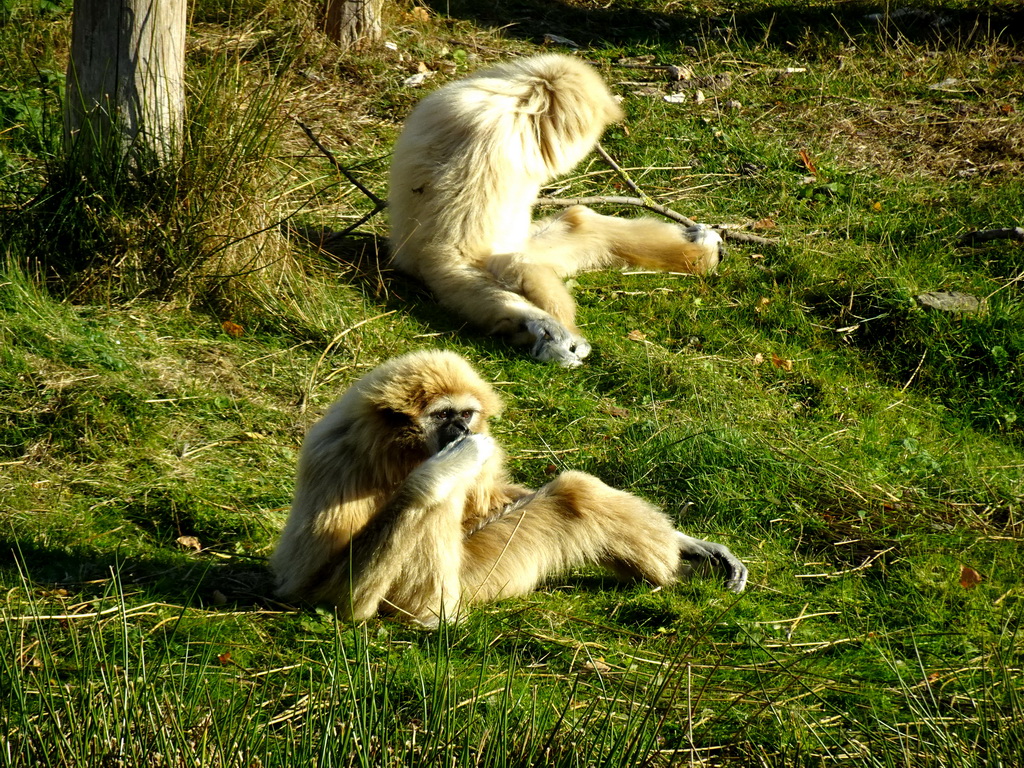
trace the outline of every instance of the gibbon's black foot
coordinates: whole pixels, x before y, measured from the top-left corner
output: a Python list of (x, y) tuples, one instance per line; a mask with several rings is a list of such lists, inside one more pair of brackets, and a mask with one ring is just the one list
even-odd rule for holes
[(551, 317), (526, 320), (523, 325), (535, 340), (531, 349), (531, 355), (536, 359), (543, 362), (553, 362), (564, 367), (578, 367), (591, 350), (591, 346), (586, 340), (570, 331)]
[(721, 237), (714, 229), (704, 224), (696, 224), (684, 228), (683, 232), (684, 240), (704, 247), (708, 254), (701, 260), (705, 265), (707, 272), (711, 272), (719, 263), (725, 259), (727, 252)]
[(706, 566), (723, 577), (726, 587), (731, 591), (738, 593), (744, 591), (748, 577), (748, 569), (726, 546), (716, 543), (690, 537), (678, 531), (681, 558), (680, 577), (687, 578), (696, 570)]

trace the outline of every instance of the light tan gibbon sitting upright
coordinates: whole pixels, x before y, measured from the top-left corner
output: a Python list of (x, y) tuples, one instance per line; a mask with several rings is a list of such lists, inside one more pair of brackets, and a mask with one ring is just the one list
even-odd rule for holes
[(675, 529), (668, 516), (649, 503), (580, 472), (566, 472), (535, 492), (509, 483), (502, 451), (488, 433), (488, 419), (500, 410), (500, 398), (458, 354), (438, 351), (420, 351), (390, 360), (356, 382), (309, 431), (301, 451), (295, 496), (286, 527), (271, 559), (281, 596), (333, 603), (343, 616), (359, 621), (384, 610), (426, 627), (461, 618), (469, 605), (528, 593), (549, 577), (584, 564), (601, 565), (620, 577), (664, 586), (697, 570), (716, 572), (734, 592), (744, 590), (748, 571), (726, 546), (690, 537)]
[(576, 367), (591, 349), (575, 325), (575, 305), (562, 280), (578, 272), (632, 264), (658, 270), (697, 273), (714, 271), (719, 261), (721, 238), (705, 225), (686, 228), (648, 218), (623, 219), (601, 215), (583, 206), (571, 207), (559, 216), (531, 222), (531, 210), (541, 187), (569, 171), (591, 151), (605, 128), (625, 115), (595, 69), (567, 55), (550, 54), (508, 62), (446, 85), (423, 99), (409, 116), (395, 148), (390, 177), (390, 246), (394, 266), (424, 282), (442, 303), (488, 332), (510, 335), (516, 343), (530, 344), (534, 358)]

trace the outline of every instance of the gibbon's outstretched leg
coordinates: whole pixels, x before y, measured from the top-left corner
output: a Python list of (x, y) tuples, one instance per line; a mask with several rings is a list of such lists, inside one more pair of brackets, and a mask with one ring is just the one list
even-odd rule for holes
[(569, 471), (466, 537), (463, 547), (462, 582), (465, 602), (483, 602), (530, 593), (546, 578), (584, 564), (602, 565), (624, 579), (639, 579), (662, 586), (707, 567), (722, 575), (728, 588), (739, 593), (746, 587), (747, 568), (723, 545), (696, 539), (675, 530), (664, 513), (636, 496), (610, 487), (591, 475)]
[(531, 225), (532, 207), (542, 187), (578, 164), (593, 148), (605, 127), (624, 118), (622, 109), (597, 72), (587, 64), (569, 56), (550, 54), (511, 61), (452, 82), (425, 97), (410, 114), (394, 150), (389, 187), (390, 246), (393, 265), (425, 283), (440, 302), (490, 333), (506, 334), (515, 342), (529, 345), (533, 357), (571, 367), (578, 365), (591, 349), (575, 325), (575, 306), (561, 280), (580, 271), (633, 264), (655, 269), (700, 273), (712, 271), (719, 261), (720, 237), (706, 227), (684, 228), (651, 219), (618, 220), (580, 207)]
[[(525, 327), (533, 336), (533, 357), (542, 360), (552, 360), (571, 367), (579, 364), (591, 349), (575, 325), (575, 304), (563, 280), (580, 272), (631, 265), (671, 272), (702, 273), (714, 271), (722, 251), (720, 235), (702, 224), (684, 229), (649, 219), (619, 219), (599, 214), (583, 206), (573, 206), (557, 217), (536, 222), (531, 236), (520, 253), (492, 255), (487, 261), (487, 268), (501, 284), (523, 296), (554, 319), (567, 333), (561, 334), (539, 325), (537, 319), (526, 320)], [(573, 346), (566, 348), (566, 338), (572, 339)]]
[(625, 219), (599, 214), (585, 206), (577, 205), (566, 209), (561, 215), (536, 222), (526, 248), (528, 259), (534, 262), (560, 265), (564, 277), (580, 272), (632, 265), (663, 271), (697, 274), (712, 273), (719, 264), (723, 251), (721, 237), (709, 226), (698, 224), (687, 228), (649, 218)]

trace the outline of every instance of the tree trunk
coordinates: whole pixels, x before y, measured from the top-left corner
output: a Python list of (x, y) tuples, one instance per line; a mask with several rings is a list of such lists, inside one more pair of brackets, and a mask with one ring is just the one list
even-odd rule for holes
[(71, 55), (68, 68), (64, 115), (66, 152), (73, 165), (86, 173), (96, 170), (112, 173), (125, 167), (144, 174), (180, 158), (184, 115), (184, 64), (186, 0), (74, 0)]
[(378, 41), (382, 37), (381, 14), (384, 0), (326, 0), (325, 31), (329, 38), (345, 49), (368, 45)]

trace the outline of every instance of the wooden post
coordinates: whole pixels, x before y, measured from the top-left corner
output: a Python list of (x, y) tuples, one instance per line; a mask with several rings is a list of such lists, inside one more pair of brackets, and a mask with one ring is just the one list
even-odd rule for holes
[(64, 115), (67, 158), (84, 173), (96, 170), (115, 172), (124, 167), (144, 173), (177, 160), (180, 156), (184, 115), (184, 65), (186, 0), (74, 0), (71, 54), (68, 69)]
[(382, 37), (381, 14), (384, 0), (326, 0), (325, 17), (325, 32), (329, 38), (345, 49), (373, 43)]

